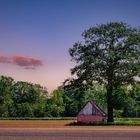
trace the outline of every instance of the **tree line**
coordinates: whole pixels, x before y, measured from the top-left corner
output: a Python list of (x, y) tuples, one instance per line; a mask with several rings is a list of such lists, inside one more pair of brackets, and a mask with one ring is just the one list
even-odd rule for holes
[[(65, 86), (63, 85), (57, 89), (53, 91), (51, 95), (49, 96), (46, 88), (41, 86), (37, 84), (33, 84), (28, 82), (19, 81), (15, 82), (14, 78), (4, 76), (0, 76), (0, 117), (75, 117), (80, 109), (90, 100), (95, 100), (100, 107), (107, 111), (106, 92), (106, 91), (105, 87), (98, 84), (99, 83), (94, 83), (94, 86), (86, 91), (83, 86), (79, 87)], [(123, 86), (117, 89), (113, 92), (114, 114), (115, 117), (140, 117), (140, 83), (135, 83), (131, 88), (126, 86)]]

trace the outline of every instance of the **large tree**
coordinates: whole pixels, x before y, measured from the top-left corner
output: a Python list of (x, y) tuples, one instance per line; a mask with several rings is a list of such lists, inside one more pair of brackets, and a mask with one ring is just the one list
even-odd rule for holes
[(110, 23), (98, 25), (87, 30), (82, 34), (83, 38), (83, 42), (81, 42), (75, 43), (73, 47), (69, 49), (69, 52), (72, 58), (72, 60), (76, 61), (76, 66), (71, 70), (72, 76), (73, 74), (75, 78), (74, 81), (78, 81), (82, 84), (91, 85), (92, 87), (93, 81), (97, 81), (98, 83), (103, 84), (106, 88), (108, 115), (108, 122), (112, 122), (114, 121), (113, 116), (113, 91), (120, 86), (124, 84), (128, 84), (133, 82), (134, 80), (134, 76), (137, 76), (140, 70), (140, 30), (136, 28), (132, 28), (132, 27), (122, 22), (110, 22)]

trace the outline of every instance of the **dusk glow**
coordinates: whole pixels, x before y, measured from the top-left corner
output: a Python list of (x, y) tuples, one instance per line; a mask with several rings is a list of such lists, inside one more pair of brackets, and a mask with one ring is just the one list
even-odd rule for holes
[(140, 27), (140, 17), (139, 15), (140, 11), (140, 0), (0, 0), (0, 75), (11, 76), (16, 80), (20, 80), (27, 81), (40, 84), (47, 87), (49, 92), (61, 85), (64, 80), (70, 76), (70, 70), (74, 65), (69, 55), (68, 50), (74, 43), (78, 41), (82, 41), (81, 35), (83, 31), (97, 24), (100, 24), (112, 21), (122, 21), (127, 23), (135, 27)]

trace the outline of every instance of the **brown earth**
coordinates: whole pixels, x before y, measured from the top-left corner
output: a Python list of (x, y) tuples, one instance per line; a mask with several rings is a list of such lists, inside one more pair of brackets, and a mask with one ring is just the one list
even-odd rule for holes
[(75, 129), (84, 129), (82, 128), (87, 129), (96, 129), (111, 130), (113, 129), (118, 130), (122, 130), (126, 129), (128, 130), (132, 128), (133, 128), (134, 131), (136, 129), (140, 130), (140, 126), (71, 126), (67, 125), (74, 121), (75, 120), (0, 120), (0, 128), (62, 128), (69, 129), (67, 128), (72, 129), (70, 128)]
[(68, 126), (66, 125), (73, 121), (74, 120), (0, 120), (0, 140), (140, 140), (140, 126), (85, 126)]
[(0, 120), (0, 128), (55, 128), (53, 127), (57, 128), (64, 127), (68, 124), (74, 121), (72, 120)]

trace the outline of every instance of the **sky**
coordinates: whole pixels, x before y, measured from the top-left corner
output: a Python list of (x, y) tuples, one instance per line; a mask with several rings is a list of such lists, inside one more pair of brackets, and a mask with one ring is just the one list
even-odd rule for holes
[(47, 87), (48, 91), (51, 92), (63, 83), (65, 79), (70, 78), (70, 69), (76, 64), (70, 60), (71, 58), (67, 50), (72, 47), (74, 43), (82, 40), (81, 34), (85, 30), (95, 25), (110, 22), (122, 21), (134, 27), (140, 27), (140, 0), (0, 0), (0, 75), (11, 76), (17, 81), (26, 81), (39, 84)]

